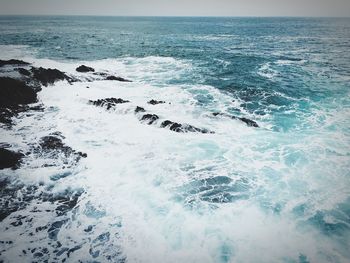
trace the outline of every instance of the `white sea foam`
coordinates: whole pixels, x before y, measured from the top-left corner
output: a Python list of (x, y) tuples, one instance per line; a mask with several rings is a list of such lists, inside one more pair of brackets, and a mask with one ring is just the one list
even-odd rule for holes
[[(264, 128), (270, 125), (262, 121), (260, 129), (254, 129), (237, 120), (210, 116), (212, 112), (240, 106), (231, 96), (209, 86), (199, 85), (175, 85), (168, 82), (192, 71), (190, 62), (167, 58), (150, 57), (112, 59), (90, 62), (70, 63), (30, 58), (34, 65), (60, 69), (79, 78), (85, 75), (75, 72), (75, 68), (82, 63), (99, 70), (134, 80), (130, 83), (110, 81), (77, 82), (70, 85), (65, 82), (58, 82), (54, 85), (43, 89), (39, 94), (40, 102), (46, 106), (45, 112), (32, 112), (31, 116), (20, 116), (12, 130), (2, 130), (2, 140), (12, 144), (15, 149), (29, 149), (28, 143), (34, 143), (49, 133), (59, 131), (65, 136), (64, 142), (74, 149), (87, 153), (88, 157), (72, 168), (52, 167), (41, 167), (42, 158), (28, 159), (21, 169), (14, 171), (2, 171), (0, 176), (11, 176), (28, 185), (42, 183), (42, 187), (51, 186), (51, 191), (57, 193), (70, 189), (84, 189), (76, 208), (70, 212), (69, 219), (60, 229), (57, 239), (66, 247), (81, 245), (80, 249), (70, 254), (69, 262), (92, 260), (92, 254), (99, 250), (96, 260), (104, 262), (110, 256), (115, 260), (125, 257), (130, 262), (296, 262), (304, 255), (311, 262), (347, 262), (349, 253), (336, 236), (326, 235), (316, 226), (307, 221), (319, 211), (330, 211), (349, 197), (349, 137), (338, 134), (333, 138), (322, 128), (305, 133), (276, 133)], [(48, 202), (37, 204), (33, 200), (23, 212), (18, 210), (17, 214), (34, 216), (32, 221), (21, 226), (8, 228), (11, 218), (6, 218), (0, 225), (1, 239), (16, 240), (13, 245), (2, 245), (5, 250), (1, 255), (5, 260), (22, 261), (21, 251), (32, 246), (30, 242), (34, 240), (36, 246), (47, 246), (48, 238), (45, 232), (40, 232), (34, 236), (27, 235), (31, 230), (57, 220), (54, 213), (49, 212), (53, 205)], [(238, 182), (243, 179), (247, 188), (236, 190), (245, 197), (226, 203), (206, 202), (198, 189), (206, 184), (193, 187), (191, 183), (219, 176)], [(178, 133), (152, 125), (142, 124), (134, 113), (135, 106), (144, 107), (147, 112), (158, 114), (162, 120), (167, 119), (213, 130), (216, 134)], [(88, 104), (88, 101), (108, 97), (120, 98), (131, 101), (110, 111)], [(266, 64), (262, 66), (260, 74), (272, 79), (277, 73)], [(200, 105), (195, 97), (199, 94), (209, 94), (213, 99), (206, 105)], [(51, 177), (67, 171), (70, 175), (53, 182)], [(146, 104), (150, 99), (165, 100), (166, 104), (154, 105)], [(302, 215), (295, 215), (295, 208), (301, 205), (307, 205)], [(339, 222), (339, 218), (328, 217), (327, 222)], [(335, 119), (330, 116), (329, 121), (341, 122), (341, 118)], [(33, 214), (34, 205), (42, 212)], [(94, 226), (91, 232), (84, 231), (90, 225)]]
[(269, 79), (272, 80), (278, 75), (278, 71), (272, 68), (270, 62), (264, 64), (259, 68), (257, 73), (261, 76)]

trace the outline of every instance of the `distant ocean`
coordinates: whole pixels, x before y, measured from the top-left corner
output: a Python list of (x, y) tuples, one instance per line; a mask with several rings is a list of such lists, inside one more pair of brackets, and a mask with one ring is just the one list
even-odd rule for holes
[[(0, 262), (267, 262), (303, 263), (310, 262), (350, 262), (350, 18), (248, 18), (132, 17), (0, 16), (0, 60), (21, 59), (36, 67), (55, 68), (74, 78), (75, 82), (60, 81), (42, 88), (38, 95), (40, 109), (19, 113), (10, 129), (0, 124), (0, 144), (26, 155), (20, 169), (0, 169), (0, 196), (3, 215), (0, 222)], [(64, 144), (88, 155), (74, 164), (65, 153), (53, 155), (40, 153), (40, 139), (48, 135), (59, 137)], [(80, 64), (91, 67), (102, 76), (110, 74), (133, 82), (103, 80), (92, 72), (83, 73), (75, 71)], [(91, 102), (108, 98), (122, 98), (121, 102), (98, 107)], [(2, 77), (10, 72), (4, 66), (0, 71)]]

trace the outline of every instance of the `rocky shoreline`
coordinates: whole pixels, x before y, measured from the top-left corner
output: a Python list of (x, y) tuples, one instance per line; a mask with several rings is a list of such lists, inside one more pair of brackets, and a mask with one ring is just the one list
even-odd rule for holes
[[(0, 121), (6, 129), (11, 129), (12, 121), (19, 113), (31, 110), (41, 110), (41, 106), (31, 106), (35, 103), (38, 103), (38, 93), (42, 88), (53, 84), (58, 81), (66, 81), (70, 84), (81, 81), (73, 76), (70, 76), (60, 70), (33, 66), (29, 63), (21, 60), (12, 59), (8, 60), (0, 60)], [(186, 123), (179, 123), (166, 119), (162, 120), (160, 116), (151, 112), (147, 112), (143, 107), (137, 106), (134, 111), (136, 116), (140, 122), (149, 125), (153, 125), (157, 124), (159, 128), (165, 128), (178, 133), (194, 132), (195, 133), (216, 133), (204, 128), (199, 128)], [(87, 156), (86, 154), (75, 151), (68, 146), (64, 145), (61, 138), (53, 136), (47, 136), (42, 138), (40, 143), (42, 151), (59, 151), (65, 154), (73, 154), (77, 156), (76, 161)], [(8, 149), (0, 145), (1, 157), (0, 169), (9, 168), (15, 169), (19, 167), (21, 161), (26, 155), (22, 152), (15, 152)], [(91, 75), (87, 76), (86, 81), (101, 80), (128, 82), (132, 81), (118, 76), (114, 76), (104, 72), (96, 72), (94, 68), (83, 65), (76, 68), (76, 71), (80, 73), (91, 73), (93, 77), (91, 80)], [(88, 101), (92, 105), (105, 108), (107, 110), (111, 110), (116, 108), (118, 104), (130, 103), (130, 101), (119, 98), (105, 98), (101, 99)], [(241, 121), (251, 127), (260, 127), (255, 121), (243, 117), (239, 117), (219, 112), (214, 112), (211, 116), (218, 117), (224, 117)], [(166, 104), (166, 102), (161, 100), (152, 99), (146, 103), (152, 105)]]
[[(52, 193), (49, 186), (43, 183), (27, 184), (10, 178), (12, 171), (31, 164), (31, 169), (42, 168), (52, 169), (56, 168), (60, 171), (49, 177), (51, 184), (58, 182), (74, 173), (74, 168), (83, 158), (87, 158), (87, 154), (73, 148), (66, 144), (64, 135), (58, 130), (41, 136), (33, 141), (27, 142), (27, 147), (13, 149), (11, 145), (6, 142), (0, 142), (0, 169), (9, 173), (0, 179), (0, 222), (6, 224), (7, 229), (16, 228), (22, 225), (28, 225), (30, 231), (24, 234), (31, 236), (38, 235), (46, 235), (50, 243), (45, 247), (30, 247), (21, 252), (24, 258), (30, 255), (36, 259), (50, 258), (55, 261), (64, 255), (68, 256), (76, 250), (80, 249), (81, 245), (66, 247), (59, 242), (58, 235), (63, 226), (71, 221), (69, 212), (77, 208), (79, 199), (84, 193), (84, 189), (74, 189), (68, 188), (58, 193)], [(66, 81), (68, 86), (76, 82), (109, 81), (128, 82), (132, 81), (121, 77), (112, 75), (107, 72), (97, 72), (94, 68), (83, 65), (76, 68), (79, 78), (56, 69), (40, 67), (35, 67), (26, 61), (12, 59), (10, 60), (0, 60), (0, 127), (4, 130), (12, 130), (16, 125), (16, 118), (25, 118), (36, 112), (46, 112), (47, 108), (39, 99), (38, 93), (59, 81)], [(185, 123), (175, 122), (154, 112), (155, 109), (172, 104), (163, 100), (151, 99), (142, 103), (142, 107), (126, 99), (111, 97), (106, 97), (85, 102), (92, 107), (99, 107), (112, 113), (124, 105), (135, 105), (132, 111), (134, 116), (141, 124), (148, 125), (178, 133), (209, 134), (214, 134), (215, 131)], [(211, 118), (228, 118), (240, 121), (250, 127), (259, 127), (257, 123), (249, 119), (218, 112), (214, 112), (206, 117)], [(57, 215), (52, 221), (31, 229), (33, 218), (42, 213)], [(102, 242), (108, 233), (103, 233), (92, 242), (89, 253), (94, 258), (98, 255), (94, 248), (95, 243)], [(11, 246), (13, 241), (0, 240), (4, 247)], [(89, 233), (93, 231), (93, 226), (89, 224), (84, 231)], [(21, 213), (26, 209), (30, 209), (30, 215)], [(48, 202), (51, 209), (43, 209)], [(40, 159), (38, 163), (30, 163)]]

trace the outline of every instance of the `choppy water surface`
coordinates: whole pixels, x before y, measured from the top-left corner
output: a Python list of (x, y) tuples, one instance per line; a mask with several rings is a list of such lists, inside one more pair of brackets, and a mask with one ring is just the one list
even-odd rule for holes
[[(66, 144), (88, 155), (76, 165), (67, 165), (67, 160), (28, 154), (20, 170), (0, 170), (1, 202), (12, 202), (13, 212), (0, 222), (0, 261), (9, 262), (55, 261), (81, 262), (350, 262), (350, 224), (350, 24), (348, 19), (227, 18), (141, 18), (63, 17), (0, 17), (0, 59), (19, 58), (39, 66), (56, 68), (84, 81), (71, 84), (63, 81), (45, 88), (39, 93), (40, 104), (44, 104), (44, 110), (20, 114), (11, 130), (1, 126), (1, 141), (28, 152), (42, 137), (59, 131)], [(163, 118), (212, 130), (214, 134), (180, 133), (139, 122), (134, 113), (135, 106), (141, 106)], [(82, 64), (133, 80), (133, 82), (88, 81), (74, 69)], [(131, 101), (111, 111), (90, 105), (88, 101), (109, 97), (122, 98)], [(222, 112), (255, 120), (261, 127), (255, 128), (223, 116), (213, 117), (212, 112)], [(164, 100), (165, 104), (154, 105), (146, 104), (151, 99)]]

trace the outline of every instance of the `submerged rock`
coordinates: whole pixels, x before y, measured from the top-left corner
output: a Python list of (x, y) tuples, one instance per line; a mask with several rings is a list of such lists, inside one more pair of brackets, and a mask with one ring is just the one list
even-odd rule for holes
[(259, 125), (254, 121), (243, 117), (241, 118), (237, 118), (240, 120), (248, 125), (248, 126), (253, 127), (259, 127)]
[(82, 65), (78, 67), (77, 66), (76, 71), (79, 72), (85, 73), (88, 72), (92, 72), (96, 71), (91, 67), (85, 66), (86, 65)]
[(0, 148), (0, 169), (10, 168), (15, 169), (17, 169), (19, 166), (21, 161), (24, 156), (22, 153), (11, 151), (6, 149)]
[(247, 126), (254, 127), (259, 127), (259, 125), (254, 121), (244, 117), (239, 117), (225, 113), (217, 112), (212, 113), (213, 116), (222, 116), (237, 120), (239, 120), (247, 124)]
[(152, 105), (163, 104), (166, 102), (164, 101), (160, 101), (152, 99), (153, 100), (148, 101), (147, 103)]
[(107, 80), (114, 80), (124, 82), (133, 82), (130, 80), (125, 79), (121, 77), (112, 76), (112, 75), (110, 76), (108, 76), (104, 79)]
[(30, 65), (30, 63), (20, 60), (15, 59), (11, 59), (9, 60), (0, 60), (0, 67), (2, 67), (8, 65)]
[(204, 129), (198, 128), (188, 124), (182, 124), (170, 121), (171, 120), (166, 120), (161, 123), (161, 127), (164, 128), (168, 128), (172, 131), (178, 132), (179, 133), (190, 132), (209, 133), (214, 133), (214, 132)]
[(120, 99), (122, 98), (113, 98), (113, 97), (111, 98), (99, 99), (95, 101), (91, 100), (88, 102), (96, 106), (106, 107), (107, 109), (108, 110), (115, 107), (117, 104), (121, 104), (130, 102), (131, 101)]
[(41, 83), (42, 85), (47, 86), (50, 84), (50, 85), (57, 81), (62, 80), (66, 80), (69, 82), (73, 81), (72, 80), (72, 78), (68, 77), (65, 73), (60, 71), (57, 69), (52, 69), (50, 68), (46, 69), (41, 67), (37, 68), (33, 67), (32, 66), (31, 71), (33, 74), (33, 78)]
[(178, 192), (177, 196), (178, 200), (183, 200), (187, 205), (192, 205), (196, 202), (201, 201), (212, 203), (231, 203), (236, 201), (243, 200), (249, 198), (250, 181), (245, 178), (234, 180), (226, 176), (217, 176), (203, 179), (195, 180), (178, 188), (177, 191)]

